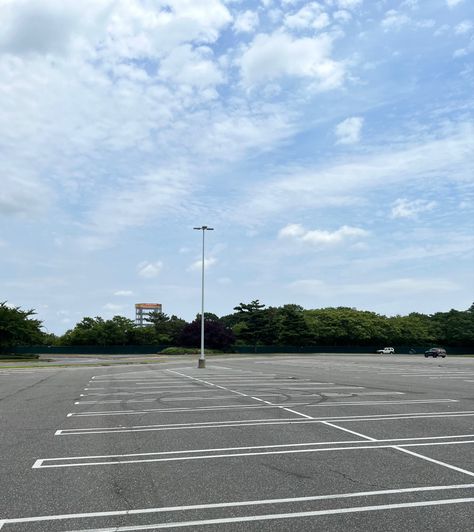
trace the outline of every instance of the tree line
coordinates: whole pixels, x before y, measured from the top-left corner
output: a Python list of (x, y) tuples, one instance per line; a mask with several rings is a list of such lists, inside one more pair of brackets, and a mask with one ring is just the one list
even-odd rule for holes
[[(414, 312), (404, 316), (398, 315), (389, 317), (372, 312), (346, 307), (334, 307), (315, 309), (305, 309), (299, 305), (289, 304), (278, 307), (266, 306), (257, 299), (247, 303), (241, 303), (235, 307), (233, 313), (220, 317), (211, 313), (205, 313), (205, 346), (210, 349), (231, 350), (233, 346), (347, 346), (399, 345), (412, 346), (442, 345), (448, 347), (474, 347), (474, 302), (469, 309), (462, 311), (453, 309), (447, 312), (439, 312), (429, 315)], [(115, 316), (111, 319), (85, 317), (71, 329), (59, 336), (44, 332), (41, 321), (36, 318), (35, 310), (23, 310), (3, 302), (0, 306), (0, 351), (6, 352), (16, 346), (35, 345), (77, 346), (152, 345), (186, 347), (196, 347), (200, 346), (201, 318), (198, 314), (195, 320), (188, 322), (176, 316), (155, 312), (148, 317), (148, 324), (143, 327), (137, 326), (133, 320), (122, 316)]]

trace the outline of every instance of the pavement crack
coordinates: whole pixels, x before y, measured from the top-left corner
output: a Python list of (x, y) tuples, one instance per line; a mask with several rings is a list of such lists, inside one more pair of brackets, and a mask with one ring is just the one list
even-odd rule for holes
[(55, 375), (55, 372), (54, 374), (48, 375), (44, 378), (39, 380), (32, 384), (18, 389), (12, 393), (4, 396), (0, 397), (0, 401), (14, 397), (14, 396), (37, 386), (43, 383)]
[(263, 466), (267, 468), (284, 474), (288, 476), (295, 477), (299, 479), (309, 479), (313, 480), (314, 479), (313, 475), (310, 475), (298, 472), (266, 463), (262, 463)]
[(388, 489), (388, 487), (387, 486), (375, 483), (367, 482), (361, 481), (363, 480), (353, 478), (348, 474), (338, 470), (329, 468), (328, 470), (332, 473), (341, 477), (351, 482), (352, 483), (362, 486), (366, 486), (368, 487), (381, 489), (380, 488)]

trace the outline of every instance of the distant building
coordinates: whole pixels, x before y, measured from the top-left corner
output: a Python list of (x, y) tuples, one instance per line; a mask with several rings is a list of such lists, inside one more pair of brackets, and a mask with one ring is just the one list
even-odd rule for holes
[(152, 313), (157, 312), (162, 312), (162, 304), (154, 303), (136, 303), (135, 306), (135, 324), (141, 327), (149, 325), (147, 321), (147, 317)]

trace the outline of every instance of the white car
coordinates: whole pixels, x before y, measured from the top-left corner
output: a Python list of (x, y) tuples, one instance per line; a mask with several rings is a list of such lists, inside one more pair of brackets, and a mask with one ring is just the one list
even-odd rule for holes
[(377, 354), (393, 354), (395, 353), (395, 349), (392, 347), (385, 347), (382, 349), (376, 350)]

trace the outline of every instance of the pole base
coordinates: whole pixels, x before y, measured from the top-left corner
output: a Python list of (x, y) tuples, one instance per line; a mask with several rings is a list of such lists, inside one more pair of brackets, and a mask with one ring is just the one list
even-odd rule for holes
[(205, 359), (199, 359), (198, 362), (198, 369), (202, 369), (206, 367), (206, 363)]

